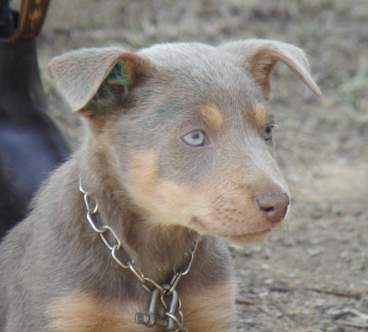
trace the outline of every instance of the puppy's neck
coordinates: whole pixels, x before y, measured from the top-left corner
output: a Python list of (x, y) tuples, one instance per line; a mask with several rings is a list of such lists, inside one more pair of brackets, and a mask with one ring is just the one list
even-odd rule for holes
[(99, 209), (99, 216), (102, 223), (108, 225), (114, 229), (122, 243), (124, 255), (127, 259), (132, 258), (140, 270), (147, 276), (159, 282), (166, 282), (172, 277), (174, 269), (180, 270), (187, 261), (186, 253), (190, 252), (198, 234), (184, 227), (178, 226), (164, 226), (155, 224), (141, 214), (139, 210), (129, 198), (123, 186), (118, 180), (103, 148), (88, 146), (80, 161), (80, 168), (81, 178), (84, 187), (98, 203)]

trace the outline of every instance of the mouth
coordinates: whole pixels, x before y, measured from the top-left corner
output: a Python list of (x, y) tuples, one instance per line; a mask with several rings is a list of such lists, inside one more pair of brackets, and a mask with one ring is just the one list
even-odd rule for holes
[(237, 244), (241, 244), (254, 242), (262, 239), (271, 231), (271, 227), (270, 229), (262, 231), (241, 234), (231, 235), (217, 235), (219, 236), (230, 242), (236, 243)]
[(195, 229), (201, 233), (204, 233), (215, 236), (220, 237), (230, 242), (241, 244), (252, 242), (262, 239), (267, 234), (275, 227), (271, 225), (271, 226), (259, 231), (252, 232), (236, 233), (229, 233), (213, 232), (203, 221), (196, 217), (193, 217), (192, 224), (195, 224)]

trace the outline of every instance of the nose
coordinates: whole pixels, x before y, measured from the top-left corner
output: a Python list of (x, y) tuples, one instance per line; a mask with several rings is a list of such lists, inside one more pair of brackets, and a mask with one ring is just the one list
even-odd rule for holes
[(289, 197), (286, 193), (282, 192), (264, 192), (266, 193), (259, 194), (256, 198), (257, 205), (260, 209), (266, 216), (269, 221), (274, 224), (281, 222), (284, 218), (286, 214), (289, 203)]

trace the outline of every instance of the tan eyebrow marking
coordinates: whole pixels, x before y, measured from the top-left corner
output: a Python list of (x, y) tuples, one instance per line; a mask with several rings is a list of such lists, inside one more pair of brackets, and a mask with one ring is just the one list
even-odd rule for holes
[(258, 103), (257, 103), (254, 108), (254, 112), (256, 124), (258, 128), (263, 128), (267, 125), (268, 121), (268, 116), (267, 112), (265, 108), (262, 104)]
[(208, 105), (201, 109), (200, 114), (205, 123), (211, 128), (216, 129), (222, 128), (221, 127), (223, 123), (223, 116), (220, 112), (216, 107), (211, 105)]

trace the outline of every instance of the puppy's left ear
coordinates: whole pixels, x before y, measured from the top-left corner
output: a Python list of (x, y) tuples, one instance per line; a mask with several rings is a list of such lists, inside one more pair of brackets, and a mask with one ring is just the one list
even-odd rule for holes
[(255, 82), (257, 83), (266, 99), (269, 99), (271, 95), (271, 75), (275, 65), (280, 61), (286, 64), (311, 90), (316, 96), (321, 96), (321, 91), (311, 76), (309, 63), (304, 52), (299, 48), (290, 44), (272, 40), (256, 39), (248, 39), (250, 40), (239, 41), (227, 43), (220, 46), (221, 49), (235, 56), (239, 63), (247, 68)]
[(110, 48), (101, 48), (79, 49), (54, 58), (49, 64), (48, 69), (50, 75), (59, 91), (69, 104), (73, 111), (79, 111), (83, 110), (88, 106), (88, 111), (104, 108), (108, 108), (112, 104), (114, 100), (119, 100), (127, 96), (128, 92), (137, 84), (140, 78), (149, 71), (150, 65), (149, 61), (136, 53), (130, 52), (118, 47), (112, 47)]

